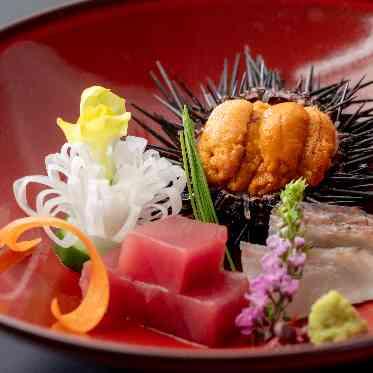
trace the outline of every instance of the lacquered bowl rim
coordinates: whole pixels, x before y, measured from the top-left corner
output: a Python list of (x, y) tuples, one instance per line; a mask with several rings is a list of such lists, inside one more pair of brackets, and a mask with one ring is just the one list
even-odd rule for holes
[[(4, 315), (0, 315), (0, 329), (27, 339), (36, 340), (43, 343), (50, 342), (60, 346), (88, 349), (92, 352), (106, 352), (112, 354), (154, 357), (163, 359), (194, 360), (242, 360), (256, 362), (279, 358), (316, 358), (327, 357), (331, 355), (344, 353), (347, 360), (350, 355), (355, 353), (360, 356), (373, 355), (373, 336), (361, 336), (347, 342), (331, 343), (320, 346), (314, 346), (310, 344), (306, 344), (291, 346), (286, 346), (274, 349), (253, 350), (241, 348), (221, 348), (217, 349), (205, 348), (200, 349), (165, 347), (146, 346), (134, 344), (105, 341), (98, 339), (78, 337), (57, 332)], [(73, 3), (53, 6), (48, 9), (17, 20), (0, 27), (0, 43), (10, 35), (24, 28), (28, 28), (58, 18), (60, 14), (68, 15), (94, 7), (106, 6), (120, 2), (115, 0), (106, 0), (104, 4), (101, 0), (80, 0)], [(121, 4), (139, 2), (135, 0), (123, 0)], [(152, 2), (158, 0), (141, 0), (141, 2)], [(289, 361), (287, 365), (293, 365)], [(344, 359), (335, 359), (340, 361)]]
[(143, 346), (134, 344), (105, 341), (97, 339), (74, 336), (57, 332), (10, 317), (4, 315), (0, 315), (0, 326), (9, 331), (15, 331), (17, 334), (25, 336), (35, 336), (42, 339), (47, 339), (59, 343), (67, 344), (90, 349), (97, 351), (102, 351), (135, 355), (143, 355), (166, 358), (170, 357), (183, 359), (187, 358), (200, 359), (261, 359), (300, 355), (304, 356), (326, 354), (359, 351), (373, 348), (373, 336), (362, 336), (346, 342), (331, 343), (320, 346), (316, 346), (309, 344), (303, 344), (291, 346), (284, 346), (276, 349), (250, 350), (239, 348), (203, 348), (199, 349), (183, 348)]

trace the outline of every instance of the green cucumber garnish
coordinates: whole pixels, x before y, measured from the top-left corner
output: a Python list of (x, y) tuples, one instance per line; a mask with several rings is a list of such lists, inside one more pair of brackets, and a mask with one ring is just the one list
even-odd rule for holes
[[(74, 271), (79, 272), (81, 271), (84, 263), (89, 260), (89, 256), (87, 255), (86, 250), (83, 244), (78, 241), (75, 245), (67, 248), (62, 247), (58, 245), (55, 245), (55, 251), (57, 255), (60, 259), (63, 264)], [(57, 236), (61, 239), (64, 237), (65, 233), (61, 230), (57, 231)]]

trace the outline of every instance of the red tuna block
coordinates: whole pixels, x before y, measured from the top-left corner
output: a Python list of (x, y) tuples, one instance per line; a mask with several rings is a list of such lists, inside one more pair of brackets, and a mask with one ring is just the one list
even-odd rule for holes
[(53, 298), (57, 297), (64, 311), (66, 305), (70, 311), (71, 307), (78, 305), (80, 300), (80, 290), (78, 284), (79, 277), (76, 273), (63, 266), (53, 251), (47, 243), (42, 243), (32, 256), (26, 259), (4, 272), (0, 274), (0, 313), (39, 325), (50, 326), (55, 320), (50, 310)]
[(161, 220), (140, 226), (127, 235), (123, 243), (118, 268), (118, 273), (131, 279), (159, 285), (178, 293), (183, 293), (196, 287), (207, 285), (214, 282), (220, 271), (222, 265), (227, 237), (227, 231), (225, 227), (214, 224), (203, 223), (180, 216), (172, 216)]
[[(178, 294), (160, 286), (133, 280), (119, 274), (110, 264), (108, 268), (110, 287), (110, 299), (108, 312), (106, 317), (112, 320), (118, 317), (131, 319), (143, 325), (190, 341), (209, 346), (218, 346), (224, 344), (229, 338), (234, 336), (237, 332), (234, 322), (235, 318), (245, 304), (244, 295), (248, 288), (247, 278), (243, 274), (223, 271), (219, 273), (214, 285), (194, 290), (186, 294)], [(84, 293), (88, 283), (89, 271), (89, 264), (86, 264), (82, 273), (81, 286)]]

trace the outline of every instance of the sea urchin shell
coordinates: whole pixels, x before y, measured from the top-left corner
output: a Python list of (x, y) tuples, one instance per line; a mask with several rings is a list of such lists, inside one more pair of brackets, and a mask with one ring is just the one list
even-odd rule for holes
[[(373, 195), (373, 173), (370, 168), (373, 157), (373, 109), (364, 106), (373, 100), (358, 98), (359, 91), (373, 83), (363, 78), (353, 86), (348, 79), (322, 87), (319, 80), (314, 78), (314, 69), (311, 68), (306, 79), (301, 78), (293, 89), (286, 89), (278, 71), (269, 69), (261, 56), (253, 57), (245, 46), (243, 72), (239, 74), (241, 55), (237, 53), (231, 73), (228, 69), (228, 60), (225, 59), (222, 73), (217, 83), (207, 77), (207, 84), (200, 83), (202, 96), (201, 100), (180, 78), (171, 78), (159, 61), (157, 64), (161, 79), (153, 72), (149, 73), (162, 95), (155, 95), (156, 99), (174, 115), (174, 121), (156, 113), (149, 113), (138, 105), (132, 104), (143, 115), (142, 119), (134, 115), (134, 120), (151, 134), (157, 138), (161, 145), (150, 145), (175, 162), (180, 161), (181, 154), (178, 133), (182, 127), (181, 120), (183, 106), (187, 104), (191, 117), (195, 122), (198, 135), (215, 107), (228, 100), (240, 98), (254, 103), (260, 101), (264, 103), (273, 104), (291, 101), (307, 106), (315, 106), (322, 112), (328, 114), (337, 129), (339, 146), (332, 165), (322, 181), (307, 189), (305, 199), (343, 205), (364, 205)], [(253, 241), (262, 241), (267, 233), (268, 220), (271, 209), (277, 201), (277, 194), (269, 194), (258, 197), (253, 197), (246, 193), (234, 193), (223, 187), (212, 187), (211, 190), (220, 222), (230, 226), (230, 244), (236, 246), (240, 240), (249, 238)], [(158, 128), (164, 129), (162, 134)]]

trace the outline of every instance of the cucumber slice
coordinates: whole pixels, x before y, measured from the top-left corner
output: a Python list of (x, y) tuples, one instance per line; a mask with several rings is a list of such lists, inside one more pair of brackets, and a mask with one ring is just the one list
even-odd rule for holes
[[(63, 264), (73, 270), (77, 272), (81, 272), (84, 263), (89, 260), (89, 256), (87, 255), (86, 250), (83, 244), (78, 241), (74, 246), (67, 248), (62, 247), (58, 245), (55, 245), (55, 251), (57, 255), (60, 259)], [(57, 231), (57, 236), (61, 239), (64, 237), (65, 233), (61, 230)]]

